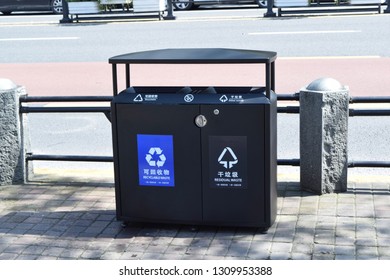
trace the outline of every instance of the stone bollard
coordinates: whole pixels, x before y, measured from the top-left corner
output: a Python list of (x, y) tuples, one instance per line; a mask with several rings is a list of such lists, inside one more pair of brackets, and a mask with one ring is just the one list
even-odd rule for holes
[(300, 91), (300, 178), (301, 188), (319, 194), (338, 192), (342, 192), (347, 190), (347, 177), (348, 163), (347, 144), (348, 128), (349, 106), (349, 91), (348, 87), (343, 86), (337, 81), (331, 78), (322, 78), (314, 81), (305, 88)]
[(25, 94), (25, 87), (16, 86), (11, 80), (0, 78), (0, 185), (19, 184), (24, 183), (26, 178), (25, 165), (25, 157), (23, 135), (21, 117), (19, 113), (19, 97)]

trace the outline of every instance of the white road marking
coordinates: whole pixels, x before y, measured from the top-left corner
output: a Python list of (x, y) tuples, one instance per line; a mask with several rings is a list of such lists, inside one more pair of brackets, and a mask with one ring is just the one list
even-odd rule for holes
[(43, 41), (60, 40), (77, 40), (81, 38), (77, 37), (34, 37), (30, 38), (0, 38), (0, 41), (5, 42), (10, 41)]
[(348, 33), (359, 33), (363, 31), (359, 30), (318, 30), (316, 31), (292, 31), (272, 32), (252, 32), (247, 34), (250, 35), (291, 35), (310, 34), (329, 34)]

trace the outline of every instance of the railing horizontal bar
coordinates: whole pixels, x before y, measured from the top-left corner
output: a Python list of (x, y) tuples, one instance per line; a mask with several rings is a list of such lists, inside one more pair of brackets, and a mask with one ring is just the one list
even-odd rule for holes
[(390, 167), (390, 161), (352, 161), (348, 163), (348, 167), (351, 168), (358, 167), (377, 168), (383, 168)]
[(359, 96), (357, 97), (350, 97), (350, 103), (390, 103), (390, 96)]
[(284, 165), (295, 166), (300, 166), (300, 159), (278, 159), (277, 161), (277, 165), (281, 165), (286, 166)]
[(27, 154), (26, 159), (27, 161), (31, 161), (35, 160), (36, 161), (76, 161), (95, 162), (113, 162), (113, 157), (107, 156), (92, 156), (72, 155), (41, 155)]
[(280, 101), (299, 101), (299, 93), (296, 93), (292, 94), (277, 94), (277, 100)]
[(21, 96), (20, 98), (20, 102), (24, 103), (33, 102), (108, 102), (112, 101), (113, 97), (114, 96)]
[(359, 116), (390, 116), (390, 109), (350, 109), (349, 111), (349, 115), (350, 117)]
[(20, 110), (21, 113), (101, 113), (110, 112), (112, 108), (108, 107), (21, 107)]
[[(357, 167), (376, 168), (383, 168), (390, 167), (390, 161), (351, 161), (349, 162), (348, 163), (348, 167), (351, 168)], [(282, 166), (300, 166), (300, 159), (278, 159), (277, 161), (277, 165)]]
[(285, 113), (298, 114), (300, 110), (299, 111), (299, 106), (287, 106), (285, 107), (277, 107), (277, 112), (280, 113)]

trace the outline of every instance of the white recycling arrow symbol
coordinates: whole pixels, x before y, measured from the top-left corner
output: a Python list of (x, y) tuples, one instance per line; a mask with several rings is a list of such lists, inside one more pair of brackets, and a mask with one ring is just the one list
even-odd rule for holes
[(151, 147), (148, 153), (149, 154), (146, 154), (145, 158), (149, 165), (149, 166), (153, 167), (157, 166), (158, 167), (162, 167), (164, 164), (166, 160), (166, 158), (164, 154), (162, 153), (162, 149), (158, 147)]
[(141, 94), (138, 94), (134, 99), (133, 101), (136, 102), (142, 102), (143, 100), (143, 98)]

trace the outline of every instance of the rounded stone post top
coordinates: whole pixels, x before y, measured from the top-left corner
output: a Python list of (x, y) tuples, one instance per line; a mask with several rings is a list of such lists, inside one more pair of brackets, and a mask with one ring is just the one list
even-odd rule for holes
[(330, 92), (343, 91), (348, 89), (349, 88), (343, 85), (338, 81), (332, 78), (330, 78), (324, 77), (326, 78), (321, 78), (317, 79), (309, 84), (305, 89), (306, 90), (311, 91), (326, 92)]
[(4, 78), (0, 78), (0, 91), (5, 91), (12, 90), (18, 87), (17, 86), (15, 83), (8, 79)]

